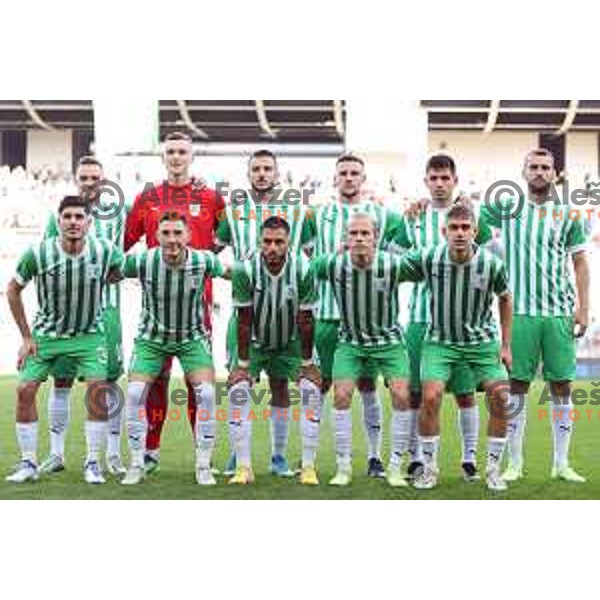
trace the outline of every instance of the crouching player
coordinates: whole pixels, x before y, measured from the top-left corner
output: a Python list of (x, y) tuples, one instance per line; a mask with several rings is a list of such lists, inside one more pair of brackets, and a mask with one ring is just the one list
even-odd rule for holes
[(236, 264), (232, 277), (234, 305), (238, 311), (238, 353), (232, 359), (232, 370), (229, 381), (230, 390), (230, 438), (234, 441), (237, 469), (229, 484), (247, 485), (254, 480), (251, 463), (251, 408), (250, 387), (253, 380), (259, 378), (262, 370), (268, 375), (271, 398), (272, 449), (271, 473), (284, 477), (294, 475), (288, 466), (286, 454), (289, 428), (289, 380), (298, 380), (301, 400), (302, 460), (300, 483), (304, 485), (319, 485), (315, 464), (318, 442), (321, 407), (320, 372), (313, 362), (313, 307), (316, 298), (312, 276), (305, 255), (290, 253), (290, 224), (279, 217), (268, 217), (262, 226), (261, 237), (261, 251), (251, 259)]
[(189, 247), (190, 231), (186, 217), (179, 213), (166, 213), (161, 217), (157, 233), (159, 247), (126, 257), (125, 276), (140, 279), (143, 294), (142, 315), (130, 365), (127, 404), (127, 428), (131, 462), (122, 484), (137, 485), (144, 479), (144, 457), (147, 429), (145, 397), (152, 384), (160, 374), (165, 360), (172, 356), (180, 360), (187, 382), (194, 388), (198, 410), (195, 426), (196, 452), (196, 480), (199, 485), (216, 485), (210, 466), (216, 430), (214, 372), (210, 340), (204, 328), (203, 299), (205, 280), (210, 277), (226, 276), (225, 271), (216, 257), (208, 251), (193, 250)]
[[(419, 429), (424, 466), (416, 478), (414, 486), (419, 489), (432, 489), (438, 483), (438, 467), (437, 458), (440, 435), (440, 407), (445, 388), (456, 370), (468, 366), (472, 372), (476, 385), (485, 388), (490, 415), (488, 433), (488, 454), (486, 478), (488, 488), (497, 491), (506, 490), (506, 484), (501, 478), (499, 469), (506, 439), (507, 420), (506, 407), (509, 390), (507, 369), (511, 369), (512, 296), (509, 290), (507, 273), (502, 260), (473, 243), (477, 234), (476, 220), (471, 204), (461, 202), (454, 205), (448, 210), (445, 229), (446, 243), (424, 249), (410, 251), (403, 259), (403, 277), (425, 282), (431, 294), (430, 325), (424, 340), (421, 371), (423, 403), (420, 416)], [(497, 329), (492, 312), (494, 296), (498, 296), (502, 339), (499, 347)]]

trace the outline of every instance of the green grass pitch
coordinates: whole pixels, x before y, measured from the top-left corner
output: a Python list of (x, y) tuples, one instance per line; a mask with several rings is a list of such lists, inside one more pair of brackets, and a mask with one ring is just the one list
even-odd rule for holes
[[(255, 485), (244, 488), (228, 487), (221, 476), (215, 488), (201, 488), (195, 484), (191, 430), (185, 418), (165, 424), (162, 448), (161, 472), (136, 488), (124, 488), (110, 478), (105, 486), (88, 486), (81, 480), (85, 446), (83, 431), (83, 388), (78, 386), (72, 400), (72, 420), (68, 435), (66, 452), (67, 470), (59, 475), (42, 477), (38, 482), (19, 486), (6, 484), (3, 480), (18, 458), (14, 428), (15, 378), (0, 378), (0, 499), (486, 499), (495, 498), (520, 499), (600, 499), (600, 446), (598, 439), (600, 408), (588, 405), (580, 407), (581, 417), (577, 423), (572, 450), (572, 465), (589, 479), (585, 486), (550, 481), (552, 442), (549, 419), (539, 419), (537, 400), (531, 400), (526, 445), (526, 480), (512, 485), (508, 493), (497, 495), (487, 492), (483, 484), (468, 485), (460, 479), (460, 443), (458, 437), (454, 402), (448, 397), (444, 403), (440, 459), (441, 483), (439, 488), (430, 492), (420, 492), (416, 490), (392, 490), (382, 481), (368, 480), (365, 474), (366, 463), (360, 399), (356, 396), (354, 404), (354, 483), (347, 489), (330, 488), (327, 483), (334, 473), (334, 455), (329, 398), (322, 431), (319, 458), (320, 487), (304, 489), (293, 480), (277, 480), (269, 475), (270, 443), (268, 422), (255, 422), (253, 441), (254, 468), (257, 479)], [(39, 398), (40, 427), (39, 458), (45, 457), (48, 447), (46, 400), (48, 387), (44, 387)], [(214, 463), (221, 469), (226, 463), (228, 451), (226, 423), (221, 422)], [(300, 456), (299, 422), (293, 422), (288, 457), (292, 466), (296, 466)], [(382, 387), (386, 416), (383, 453), (388, 457), (389, 441), (389, 395)], [(482, 426), (480, 452), (480, 465), (485, 462), (485, 430), (486, 412), (482, 399)], [(590, 382), (581, 382), (577, 387), (588, 392), (591, 388)], [(532, 397), (542, 389), (538, 384)], [(590, 419), (585, 410), (592, 410)], [(126, 451), (126, 436), (122, 447)]]

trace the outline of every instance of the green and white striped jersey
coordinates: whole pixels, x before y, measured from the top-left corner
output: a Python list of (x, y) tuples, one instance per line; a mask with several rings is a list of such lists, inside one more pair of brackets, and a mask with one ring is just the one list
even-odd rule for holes
[[(404, 219), (401, 232), (397, 239), (398, 245), (404, 249), (420, 249), (439, 245), (445, 241), (442, 230), (446, 223), (446, 215), (449, 208), (436, 208), (429, 206), (414, 219)], [(428, 287), (423, 281), (413, 285), (409, 308), (409, 323), (430, 323), (430, 296)], [(477, 243), (483, 245), (493, 238), (488, 224), (479, 218)]]
[(500, 229), (510, 283), (514, 296), (514, 314), (527, 316), (554, 317), (573, 316), (576, 304), (576, 295), (568, 263), (573, 255), (586, 250), (586, 238), (585, 229), (580, 212), (567, 206), (556, 207), (552, 202), (542, 207), (529, 201), (524, 201), (522, 210), (512, 218), (507, 218), (510, 213), (509, 204), (514, 200), (506, 200), (506, 219), (499, 218), (502, 207), (493, 213), (486, 207), (482, 208), (481, 215), (489, 225)]
[(260, 247), (262, 223), (271, 216), (278, 216), (287, 221), (291, 229), (289, 248), (292, 254), (298, 254), (303, 246), (307, 245), (314, 237), (314, 224), (315, 212), (303, 203), (287, 204), (282, 198), (278, 202), (258, 203), (248, 196), (243, 203), (229, 203), (225, 209), (225, 217), (218, 225), (216, 234), (219, 241), (232, 247), (235, 260), (244, 260), (252, 258)]
[(366, 269), (353, 267), (349, 253), (318, 257), (312, 264), (316, 280), (324, 280), (329, 282), (339, 309), (341, 323), (340, 338), (344, 341), (356, 345), (371, 347), (403, 342), (403, 333), (398, 318), (399, 303), (398, 296), (398, 287), (401, 281), (401, 258), (397, 255), (380, 251), (375, 256), (372, 266)]
[(163, 261), (161, 248), (153, 248), (137, 254), (131, 254), (126, 257), (125, 276), (138, 279), (142, 286), (142, 312), (138, 332), (138, 338), (160, 343), (181, 342), (209, 338), (204, 328), (203, 297), (206, 278), (223, 276), (224, 271), (220, 261), (211, 252), (188, 249), (185, 261), (180, 267), (171, 267)]
[(261, 253), (249, 260), (236, 263), (232, 278), (234, 306), (238, 308), (251, 306), (253, 310), (253, 343), (262, 349), (271, 351), (283, 349), (298, 336), (297, 317), (299, 311), (313, 310), (316, 299), (316, 294), (312, 272), (309, 268), (308, 259), (302, 254), (295, 255), (289, 252), (285, 265), (278, 275), (271, 274)]
[(482, 248), (477, 248), (473, 257), (468, 263), (457, 263), (450, 258), (448, 245), (444, 243), (434, 247), (409, 251), (402, 259), (402, 278), (417, 281), (424, 281), (430, 292), (430, 324), (426, 339), (437, 343), (448, 344), (471, 345), (498, 340), (498, 331), (492, 312), (494, 297), (509, 293), (508, 277), (505, 266), (499, 258)]
[[(92, 217), (92, 225), (90, 229), (89, 234), (101, 239), (106, 239), (121, 250), (124, 251), (124, 240), (125, 226), (127, 215), (127, 208), (116, 213), (118, 211), (111, 210), (111, 206), (106, 206), (105, 210), (97, 210), (98, 216)], [(102, 308), (114, 308), (118, 310), (120, 307), (120, 284), (115, 284), (105, 287), (102, 299)], [(57, 217), (53, 212), (49, 217), (44, 236), (44, 240), (60, 236)], [(103, 213), (107, 218), (102, 218)]]
[[(391, 243), (398, 244), (397, 236), (401, 233), (403, 217), (397, 213), (390, 210), (372, 201), (363, 201), (357, 204), (343, 203), (336, 199), (331, 202), (319, 207), (316, 214), (316, 227), (315, 256), (334, 255), (338, 253), (345, 239), (349, 216), (353, 213), (359, 212), (373, 215), (379, 225), (378, 249), (386, 249), (387, 245)], [(340, 320), (340, 314), (330, 282), (322, 279), (318, 284), (319, 300), (318, 304), (317, 317), (322, 320)]]
[(29, 248), (20, 258), (15, 275), (15, 279), (19, 285), (24, 286), (35, 278), (37, 294), (38, 309), (33, 328), (37, 334), (56, 338), (69, 337), (96, 332), (102, 308), (101, 302), (108, 272), (112, 268), (123, 269), (124, 258), (122, 251), (106, 240), (88, 236), (83, 250), (78, 256), (67, 254), (61, 247), (60, 238), (49, 239)]

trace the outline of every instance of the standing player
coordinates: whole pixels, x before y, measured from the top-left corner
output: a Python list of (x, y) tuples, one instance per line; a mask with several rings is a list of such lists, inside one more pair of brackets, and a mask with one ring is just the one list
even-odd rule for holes
[[(120, 314), (120, 285), (115, 285), (105, 286), (102, 297), (102, 316), (100, 322), (100, 330), (105, 336), (105, 349), (108, 366), (107, 371), (107, 380), (109, 384), (106, 389), (109, 418), (106, 458), (108, 471), (114, 475), (123, 474), (125, 470), (122, 464), (120, 447), (121, 443), (122, 412), (119, 406), (118, 381), (123, 373), (122, 334)], [(88, 204), (93, 215), (90, 234), (100, 239), (106, 239), (119, 249), (123, 249), (124, 224), (126, 216), (125, 207), (118, 207), (98, 198), (98, 185), (104, 178), (102, 165), (95, 157), (85, 156), (79, 162), (76, 175), (79, 194)], [(41, 473), (55, 473), (64, 470), (64, 450), (66, 433), (69, 421), (69, 398), (76, 374), (73, 362), (67, 358), (56, 360), (49, 373), (54, 377), (54, 385), (50, 392), (48, 403), (50, 454), (40, 466)], [(49, 239), (61, 236), (56, 216), (52, 214), (47, 225), (45, 238)]]
[[(310, 243), (314, 236), (314, 212), (304, 204), (303, 200), (287, 194), (281, 194), (282, 190), (278, 187), (279, 177), (279, 170), (276, 156), (268, 150), (259, 150), (252, 155), (248, 164), (248, 178), (251, 188), (243, 199), (230, 202), (225, 211), (226, 218), (222, 220), (217, 229), (217, 237), (220, 244), (231, 245), (236, 262), (251, 259), (257, 252), (260, 247), (261, 233), (264, 222), (273, 216), (286, 220), (290, 228), (288, 246), (292, 256), (298, 255), (303, 247)], [(228, 360), (230, 367), (237, 362), (237, 338), (238, 330), (237, 311), (234, 310), (228, 326), (227, 345)], [(285, 446), (280, 456), (285, 456), (289, 426), (287, 415), (272, 415), (272, 439), (285, 440)], [(284, 477), (290, 477), (294, 474), (289, 468), (286, 460), (278, 460), (272, 463), (273, 474)], [(237, 430), (231, 411), (235, 408), (230, 404), (230, 445), (234, 445), (233, 435)], [(224, 473), (230, 475), (234, 473), (236, 466), (235, 458), (233, 454)]]
[[(236, 473), (229, 483), (246, 485), (253, 482), (251, 459), (250, 382), (259, 378), (263, 369), (269, 377), (272, 419), (288, 421), (286, 413), (290, 410), (289, 380), (297, 380), (301, 392), (302, 440), (302, 468), (299, 482), (304, 485), (319, 485), (315, 466), (321, 409), (320, 374), (313, 362), (313, 306), (316, 299), (312, 276), (309, 272), (308, 260), (304, 255), (289, 253), (290, 226), (287, 221), (278, 217), (269, 217), (262, 226), (262, 250), (252, 258), (236, 264), (233, 275), (233, 300), (238, 313), (238, 358), (232, 366), (230, 402), (239, 414), (232, 421), (234, 446), (237, 463)], [(274, 427), (272, 454), (272, 471), (279, 474), (288, 470), (285, 453), (287, 445), (287, 429)], [(241, 397), (242, 403), (234, 402), (236, 395)]]
[[(395, 241), (401, 230), (402, 217), (374, 202), (365, 200), (363, 194), (366, 178), (364, 161), (355, 155), (347, 154), (340, 157), (337, 162), (335, 182), (338, 192), (338, 198), (318, 209), (316, 217), (316, 239), (315, 244), (316, 256), (334, 255), (342, 249), (350, 215), (356, 212), (362, 212), (372, 215), (377, 223), (378, 232), (376, 242), (377, 248), (385, 247), (388, 243)], [(323, 395), (331, 389), (334, 357), (339, 338), (340, 314), (330, 282), (322, 279), (318, 284), (319, 295), (315, 338), (323, 382)], [(385, 471), (381, 459), (382, 433), (382, 409), (380, 399), (377, 394), (376, 367), (366, 361), (364, 370), (357, 382), (363, 403), (363, 415), (368, 444), (368, 475), (374, 477), (384, 477)]]
[[(23, 339), (19, 354), (20, 381), (17, 390), (16, 430), (22, 457), (13, 474), (6, 478), (8, 482), (21, 483), (39, 478), (36, 455), (38, 426), (36, 398), (39, 387), (47, 378), (54, 363), (60, 359), (66, 359), (73, 363), (77, 373), (88, 382), (88, 419), (85, 425), (87, 456), (85, 464), (85, 482), (95, 484), (105, 483), (98, 460), (106, 438), (106, 405), (104, 391), (107, 365), (104, 338), (100, 331), (103, 291), (108, 279), (118, 278), (123, 262), (123, 254), (106, 240), (87, 235), (90, 225), (89, 206), (81, 197), (66, 197), (61, 202), (58, 212), (59, 238), (49, 239), (27, 250), (19, 261), (16, 274), (9, 284), (8, 297), (11, 310)], [(21, 293), (32, 279), (36, 280), (39, 309), (31, 332), (25, 313)]]
[[(454, 195), (458, 181), (455, 162), (449, 155), (437, 154), (430, 158), (426, 167), (425, 183), (430, 193), (430, 201), (423, 203), (419, 212), (412, 218), (405, 219), (405, 230), (399, 241), (400, 245), (406, 249), (419, 249), (437, 245), (443, 242), (443, 231), (446, 221), (446, 215), (454, 200)], [(430, 295), (428, 287), (424, 281), (414, 284), (411, 297), (409, 322), (406, 333), (407, 348), (411, 364), (411, 441), (409, 449), (411, 456), (411, 463), (408, 468), (408, 475), (412, 478), (422, 465), (422, 459), (418, 441), (418, 415), (421, 402), (421, 382), (420, 378), (422, 347), (430, 322)], [(476, 462), (479, 436), (479, 407), (475, 398), (475, 387), (472, 375), (466, 364), (455, 366), (448, 388), (455, 394), (458, 407), (459, 429), (463, 443), (462, 466), (464, 479), (468, 482), (480, 480)], [(477, 235), (477, 243), (482, 244), (488, 242), (491, 238), (490, 228), (480, 223)]]
[[(499, 258), (474, 244), (477, 231), (476, 218), (471, 205), (457, 202), (448, 210), (444, 232), (448, 242), (432, 247), (411, 251), (403, 258), (402, 275), (414, 281), (424, 281), (430, 293), (430, 323), (423, 344), (421, 366), (421, 378), (423, 386), (419, 428), (424, 467), (417, 475), (414, 484), (417, 489), (431, 489), (437, 485), (438, 477), (437, 459), (440, 431), (439, 414), (444, 390), (456, 371), (468, 366), (475, 385), (482, 385), (488, 395), (490, 412), (488, 435), (488, 458), (486, 476), (488, 488), (498, 492), (507, 488), (500, 475), (500, 463), (506, 439), (506, 402), (509, 389), (507, 369), (511, 368), (511, 339), (512, 305), (506, 270)], [(494, 295), (499, 297), (502, 343), (499, 348), (497, 332), (492, 313)]]
[[(523, 206), (516, 215), (511, 216), (513, 199), (510, 204), (482, 208), (482, 215), (490, 225), (500, 228), (514, 300), (513, 368), (511, 374), (510, 412), (518, 413), (509, 424), (509, 464), (503, 478), (508, 482), (523, 478), (523, 444), (526, 416), (527, 396), (530, 385), (536, 376), (540, 360), (543, 364), (543, 379), (550, 384), (553, 403), (551, 415), (554, 438), (554, 464), (551, 477), (582, 484), (586, 480), (569, 466), (569, 450), (573, 424), (569, 416), (572, 409), (571, 384), (576, 375), (576, 355), (575, 338), (584, 335), (588, 322), (589, 269), (586, 254), (586, 238), (583, 224), (570, 208), (549, 202), (551, 187), (556, 177), (554, 156), (544, 148), (528, 152), (525, 160), (523, 174), (528, 186), (527, 197), (519, 199)], [(569, 272), (569, 258), (573, 263), (576, 285), (576, 293)]]
[(211, 252), (188, 249), (191, 233), (185, 214), (166, 213), (161, 216), (157, 233), (158, 247), (127, 257), (124, 276), (139, 278), (143, 291), (142, 315), (130, 365), (127, 403), (128, 421), (128, 437), (131, 456), (131, 464), (123, 481), (123, 485), (137, 485), (145, 476), (144, 453), (147, 430), (147, 412), (145, 397), (150, 386), (161, 373), (165, 361), (170, 357), (177, 357), (181, 363), (188, 384), (194, 390), (197, 415), (195, 425), (196, 453), (196, 477), (198, 485), (216, 485), (210, 466), (216, 431), (216, 414), (213, 364), (210, 338), (204, 326), (203, 297), (205, 282), (211, 278), (225, 275), (221, 264)]
[[(186, 215), (191, 237), (190, 248), (209, 250), (214, 247), (214, 233), (220, 213), (224, 207), (222, 199), (212, 190), (207, 188), (204, 183), (191, 176), (190, 171), (193, 160), (193, 147), (191, 138), (183, 133), (172, 133), (166, 137), (163, 152), (163, 161), (168, 173), (168, 180), (145, 189), (136, 199), (127, 219), (125, 237), (125, 251), (129, 249), (144, 237), (148, 248), (157, 247), (157, 233), (159, 222), (163, 215), (175, 211)], [(161, 435), (167, 412), (167, 398), (171, 364), (169, 359), (161, 376), (155, 379), (152, 389), (147, 396), (148, 410), (148, 423), (147, 452), (145, 458), (148, 473), (156, 472), (159, 468)], [(212, 283), (209, 279), (206, 284), (205, 293), (205, 317), (207, 330), (210, 331), (210, 310), (212, 306)], [(195, 390), (188, 384), (188, 400), (191, 428), (195, 428)]]
[(401, 328), (398, 319), (398, 289), (401, 279), (401, 259), (396, 255), (377, 251), (378, 225), (372, 214), (356, 213), (349, 217), (347, 232), (348, 252), (331, 256), (319, 256), (313, 264), (316, 278), (330, 282), (339, 309), (341, 324), (333, 368), (335, 416), (335, 441), (337, 460), (337, 474), (329, 484), (337, 486), (348, 486), (352, 479), (352, 427), (351, 404), (356, 383), (368, 367), (375, 378), (381, 371), (388, 384), (392, 400), (391, 457), (386, 479), (391, 487), (404, 487), (408, 485), (402, 474), (401, 467), (402, 458), (408, 448), (410, 416), (409, 383), (409, 366)]

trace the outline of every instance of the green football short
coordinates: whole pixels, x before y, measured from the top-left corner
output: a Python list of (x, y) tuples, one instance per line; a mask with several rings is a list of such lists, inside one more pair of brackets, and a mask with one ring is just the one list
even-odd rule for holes
[[(250, 365), (249, 370), (250, 374), (254, 379), (258, 380), (262, 372), (266, 372), (267, 376), (275, 378), (295, 381), (299, 375), (302, 361), (301, 356), (301, 346), (300, 341), (296, 339), (289, 343), (285, 348), (278, 350), (265, 350), (255, 345), (251, 345), (250, 352)], [(236, 354), (231, 367), (234, 370), (238, 364), (238, 358)]]
[(409, 379), (409, 361), (404, 343), (388, 344), (383, 346), (369, 347), (355, 345), (345, 342), (340, 342), (336, 350), (333, 369), (333, 381), (347, 380), (356, 381), (361, 378), (367, 369), (374, 374), (374, 379), (381, 373), (387, 382), (399, 380)]
[[(410, 362), (410, 385), (413, 392), (421, 392), (421, 373), (422, 353), (424, 338), (427, 332), (429, 325), (425, 323), (415, 323), (409, 323), (405, 336), (407, 349)], [(448, 384), (448, 391), (459, 396), (472, 395), (475, 390), (475, 385), (473, 376), (471, 371), (467, 364), (463, 363), (454, 366), (451, 378)]]
[(105, 381), (107, 374), (107, 366), (104, 348), (104, 340), (101, 334), (97, 333), (79, 335), (68, 338), (55, 338), (39, 335), (34, 331), (33, 336), (37, 346), (37, 356), (29, 356), (26, 361), (19, 375), (20, 382), (44, 382), (53, 371), (58, 360), (62, 360), (72, 365), (75, 372), (84, 380), (94, 380)]
[(512, 342), (513, 368), (511, 374), (511, 378), (517, 381), (532, 382), (536, 377), (540, 363), (543, 362), (543, 377), (545, 381), (552, 382), (573, 381), (576, 377), (576, 344), (574, 334), (574, 317), (535, 317), (515, 315), (513, 319), (513, 338)]
[(456, 368), (463, 368), (465, 364), (470, 368), (475, 386), (491, 381), (508, 381), (508, 373), (500, 360), (498, 342), (489, 342), (471, 345), (445, 344), (425, 341), (423, 345), (421, 367), (421, 379), (424, 383), (434, 381), (449, 383)]
[[(336, 320), (317, 320), (315, 326), (315, 342), (322, 378), (328, 380), (332, 380), (333, 376), (334, 359), (339, 341), (339, 332), (340, 322)], [(378, 375), (377, 365), (367, 360), (363, 366), (363, 371), (360, 376), (369, 379), (376, 379)]]
[[(107, 363), (107, 379), (110, 381), (117, 381), (124, 372), (122, 346), (122, 331), (120, 313), (118, 309), (109, 306), (103, 313), (99, 325), (99, 333), (105, 338), (105, 355)], [(65, 358), (59, 358), (52, 367), (50, 374), (53, 378), (71, 380), (75, 379), (77, 375), (73, 362)]]
[(183, 370), (186, 375), (199, 371), (213, 369), (213, 362), (210, 342), (206, 339), (201, 339), (183, 342), (165, 342), (151, 341), (139, 338), (135, 341), (129, 369), (130, 374), (144, 375), (157, 377), (162, 371), (166, 359), (172, 356), (178, 358)]

